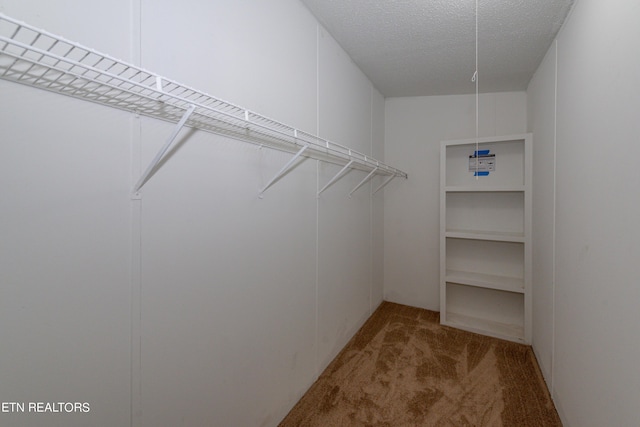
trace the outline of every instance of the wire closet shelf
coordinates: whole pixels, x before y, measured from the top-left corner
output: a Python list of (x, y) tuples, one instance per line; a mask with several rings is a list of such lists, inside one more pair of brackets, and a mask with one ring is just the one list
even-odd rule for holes
[[(11, 81), (105, 105), (177, 124), (176, 128), (164, 151), (158, 154), (158, 161), (182, 126), (194, 128), (297, 154), (291, 162), (300, 155), (345, 166), (339, 176), (349, 169), (358, 169), (369, 173), (366, 178), (354, 191), (375, 175), (388, 176), (383, 186), (396, 177), (409, 178), (406, 173), (362, 153), (287, 125), (138, 67), (1, 14), (0, 15), (0, 78)], [(144, 175), (133, 190), (138, 191), (149, 177)], [(148, 172), (156, 166), (156, 162), (148, 167)]]

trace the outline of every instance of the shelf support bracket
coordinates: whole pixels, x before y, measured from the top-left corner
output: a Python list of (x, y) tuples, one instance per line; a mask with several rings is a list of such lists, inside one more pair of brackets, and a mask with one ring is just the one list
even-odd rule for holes
[(387, 185), (397, 176), (394, 175), (392, 175), (379, 186), (374, 190), (372, 194), (376, 194), (376, 193)]
[(377, 166), (349, 193), (349, 197), (351, 197), (353, 193), (366, 183), (372, 178), (379, 168)]
[(345, 173), (351, 166), (354, 162), (354, 160), (350, 160), (329, 182), (317, 193), (317, 197), (318, 196), (323, 192), (330, 186), (344, 175)]
[(139, 191), (146, 182), (151, 174), (157, 166), (174, 141), (180, 131), (195, 109), (196, 105), (191, 105), (187, 111), (186, 111), (161, 149), (149, 165), (134, 187), (133, 193), (135, 194), (139, 192)]
[(304, 145), (279, 171), (265, 186), (259, 193), (259, 197), (262, 198), (263, 193), (275, 183), (279, 179), (292, 167), (294, 163), (307, 149), (309, 145)]

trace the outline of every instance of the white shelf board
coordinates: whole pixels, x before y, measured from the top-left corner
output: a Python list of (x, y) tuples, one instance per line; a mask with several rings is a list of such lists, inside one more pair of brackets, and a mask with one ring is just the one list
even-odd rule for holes
[(481, 144), (496, 144), (503, 143), (524, 142), (526, 135), (520, 134), (512, 134), (514, 135), (491, 136), (486, 137), (482, 137), (475, 139), (469, 139), (447, 140), (446, 144), (450, 146), (461, 145), (467, 145), (471, 147), (474, 147), (476, 143)]
[(445, 237), (450, 238), (454, 238), (474, 240), (482, 240), (506, 242), (523, 243), (525, 242), (525, 237), (523, 233), (513, 232), (494, 232), (474, 230), (445, 230)]
[(446, 312), (446, 321), (442, 323), (447, 326), (453, 327), (475, 333), (491, 336), (497, 338), (524, 343), (524, 329), (522, 325), (508, 324), (493, 321), (451, 312)]
[(445, 186), (445, 192), (524, 192), (526, 188), (522, 185), (518, 185), (514, 186)]
[(445, 277), (446, 282), (478, 287), (524, 294), (524, 280), (521, 278), (509, 277), (471, 272), (452, 270), (447, 270)]

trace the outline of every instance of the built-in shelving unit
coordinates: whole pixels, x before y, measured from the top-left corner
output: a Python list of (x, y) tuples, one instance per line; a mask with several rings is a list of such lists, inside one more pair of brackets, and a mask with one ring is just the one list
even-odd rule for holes
[(128, 111), (134, 113), (174, 123), (176, 127), (134, 188), (134, 193), (138, 192), (158, 166), (183, 126), (194, 128), (293, 153), (293, 157), (260, 192), (260, 195), (289, 170), (301, 156), (342, 165), (343, 169), (329, 182), (334, 182), (352, 168), (368, 172), (365, 178), (351, 193), (355, 191), (375, 176), (380, 175), (387, 177), (374, 191), (378, 191), (396, 177), (408, 178), (406, 173), (362, 153), (295, 128), (143, 69), (1, 14), (0, 15), (0, 78)]
[[(531, 341), (531, 154), (532, 134), (497, 137), (441, 142), (440, 221), (440, 315), (442, 324), (505, 339), (527, 343)], [(492, 167), (480, 170), (480, 160), (492, 162)]]

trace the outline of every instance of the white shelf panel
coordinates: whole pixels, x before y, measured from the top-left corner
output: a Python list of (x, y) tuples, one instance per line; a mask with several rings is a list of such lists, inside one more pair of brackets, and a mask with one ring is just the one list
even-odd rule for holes
[[(465, 187), (470, 188), (505, 187), (524, 186), (526, 182), (524, 174), (524, 151), (525, 139), (522, 137), (516, 140), (504, 141), (496, 141), (486, 140), (477, 144), (473, 141), (468, 140), (463, 144), (453, 144), (449, 141), (441, 142), (446, 148), (445, 158), (446, 168), (443, 178), (444, 187)], [(489, 150), (491, 154), (495, 154), (495, 169), (486, 176), (476, 176), (469, 168), (469, 156), (473, 155), (476, 150)]]
[(442, 324), (449, 326), (468, 331), (516, 342), (524, 343), (524, 329), (521, 325), (501, 323), (481, 318), (450, 312), (446, 313), (446, 321)]
[(458, 231), (469, 232), (473, 234), (497, 234), (508, 237), (524, 237), (524, 192), (454, 192), (446, 194), (445, 209), (446, 207), (445, 222), (447, 231)]
[(448, 282), (471, 286), (505, 291), (517, 293), (524, 293), (524, 280), (521, 278), (509, 277), (472, 272), (453, 270), (446, 270), (445, 281)]
[[(521, 143), (527, 135), (519, 134), (514, 134), (512, 135), (490, 136), (485, 137), (481, 137), (477, 139), (477, 144), (489, 144), (498, 146), (501, 144), (507, 144), (511, 145), (515, 143)], [(476, 139), (459, 139), (455, 140), (449, 140), (445, 142), (449, 146), (457, 146), (461, 145), (474, 147), (476, 143)]]
[(522, 185), (517, 185), (515, 186), (449, 186), (445, 187), (445, 192), (524, 192), (526, 188)]
[(308, 157), (390, 177), (408, 177), (406, 173), (350, 148), (295, 128), (192, 88), (136, 66), (9, 17), (0, 13), (0, 78), (22, 84), (178, 124), (178, 129), (185, 126), (292, 153), (300, 153)]
[(523, 243), (525, 240), (523, 233), (509, 232), (493, 232), (470, 230), (447, 230), (444, 235), (448, 238), (454, 238), (474, 240), (480, 240), (493, 241), (506, 242)]
[(486, 240), (450, 238), (446, 240), (443, 252), (443, 274), (448, 270), (473, 272), (479, 274), (483, 274), (507, 277), (525, 277), (524, 252), (525, 244), (518, 242), (510, 242)]

